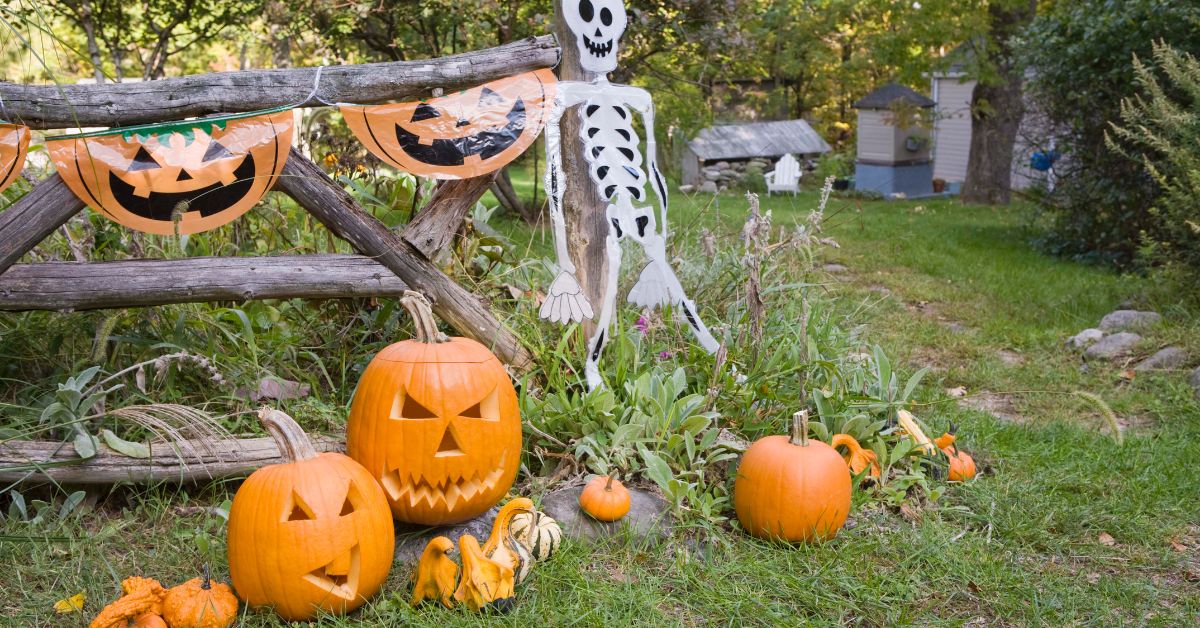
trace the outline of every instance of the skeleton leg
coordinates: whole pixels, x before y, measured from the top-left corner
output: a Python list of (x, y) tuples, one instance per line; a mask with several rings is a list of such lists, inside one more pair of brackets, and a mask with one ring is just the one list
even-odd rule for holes
[(620, 238), (624, 235), (620, 226), (621, 221), (615, 206), (609, 205), (607, 212), (609, 219), (609, 232), (606, 238), (606, 251), (608, 262), (606, 287), (596, 328), (588, 343), (588, 352), (585, 364), (585, 375), (589, 390), (593, 390), (602, 385), (598, 362), (609, 335), (617, 299), (616, 295), (622, 257)]
[(556, 252), (556, 262), (559, 268), (559, 273), (551, 284), (539, 313), (539, 317), (555, 322), (568, 323), (592, 318), (594, 314), (592, 307), (575, 276), (576, 268), (569, 256), (562, 202), (565, 181), (563, 176), (559, 124), (564, 110), (562, 101), (557, 99), (545, 130), (547, 159), (548, 163), (545, 175), (544, 188), (549, 200), (549, 207)]

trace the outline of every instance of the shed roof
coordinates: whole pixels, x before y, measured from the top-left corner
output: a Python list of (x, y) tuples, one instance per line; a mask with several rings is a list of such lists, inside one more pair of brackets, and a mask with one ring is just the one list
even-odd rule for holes
[(726, 159), (742, 159), (756, 157), (779, 157), (785, 154), (817, 154), (829, 152), (831, 148), (805, 120), (790, 120), (716, 126), (703, 129), (687, 145), (701, 160)]
[(883, 85), (862, 98), (853, 105), (857, 109), (888, 109), (896, 102), (902, 101), (908, 104), (923, 108), (935, 106), (935, 101), (905, 86), (893, 82)]

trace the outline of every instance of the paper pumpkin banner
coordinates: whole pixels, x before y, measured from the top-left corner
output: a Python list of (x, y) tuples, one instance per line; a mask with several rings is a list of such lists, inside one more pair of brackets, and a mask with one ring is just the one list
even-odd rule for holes
[(197, 233), (217, 228), (240, 217), (260, 200), (284, 167), (291, 145), (294, 118), (290, 108), (221, 117), (142, 126), (57, 138), (47, 141), (50, 155), (61, 177), (78, 197), (94, 209), (122, 225), (148, 233), (164, 235)]
[(0, 192), (7, 188), (19, 175), (22, 169), (26, 158), (30, 137), (30, 131), (28, 127), (20, 125), (0, 123)]
[(340, 109), (349, 127), (372, 154), (395, 167), (417, 175), (441, 179), (460, 179), (490, 173), (508, 164), (527, 149), (539, 135), (553, 106), (556, 78), (551, 70), (543, 69), (497, 80), (462, 92), (425, 101), (366, 106), (342, 105)]

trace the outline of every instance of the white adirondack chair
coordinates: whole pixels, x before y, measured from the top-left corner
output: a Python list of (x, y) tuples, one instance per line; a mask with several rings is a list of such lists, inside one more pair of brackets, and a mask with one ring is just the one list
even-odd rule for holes
[(764, 175), (767, 185), (768, 197), (773, 192), (789, 192), (796, 196), (799, 190), (799, 181), (802, 173), (798, 161), (790, 154), (785, 154), (777, 162), (774, 170)]

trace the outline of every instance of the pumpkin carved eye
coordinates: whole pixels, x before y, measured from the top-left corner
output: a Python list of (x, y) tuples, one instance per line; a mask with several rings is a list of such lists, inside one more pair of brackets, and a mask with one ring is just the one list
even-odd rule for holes
[(493, 390), (482, 399), (459, 413), (460, 417), (478, 419), (489, 421), (499, 421), (500, 419), (498, 388), (493, 388)]
[(287, 518), (288, 521), (296, 521), (315, 520), (316, 517), (311, 509), (298, 494), (293, 491), (292, 498), (292, 508)]
[(393, 420), (416, 420), (433, 419), (438, 418), (437, 414), (433, 412), (407, 394), (403, 389), (399, 389), (396, 393), (390, 417)]

